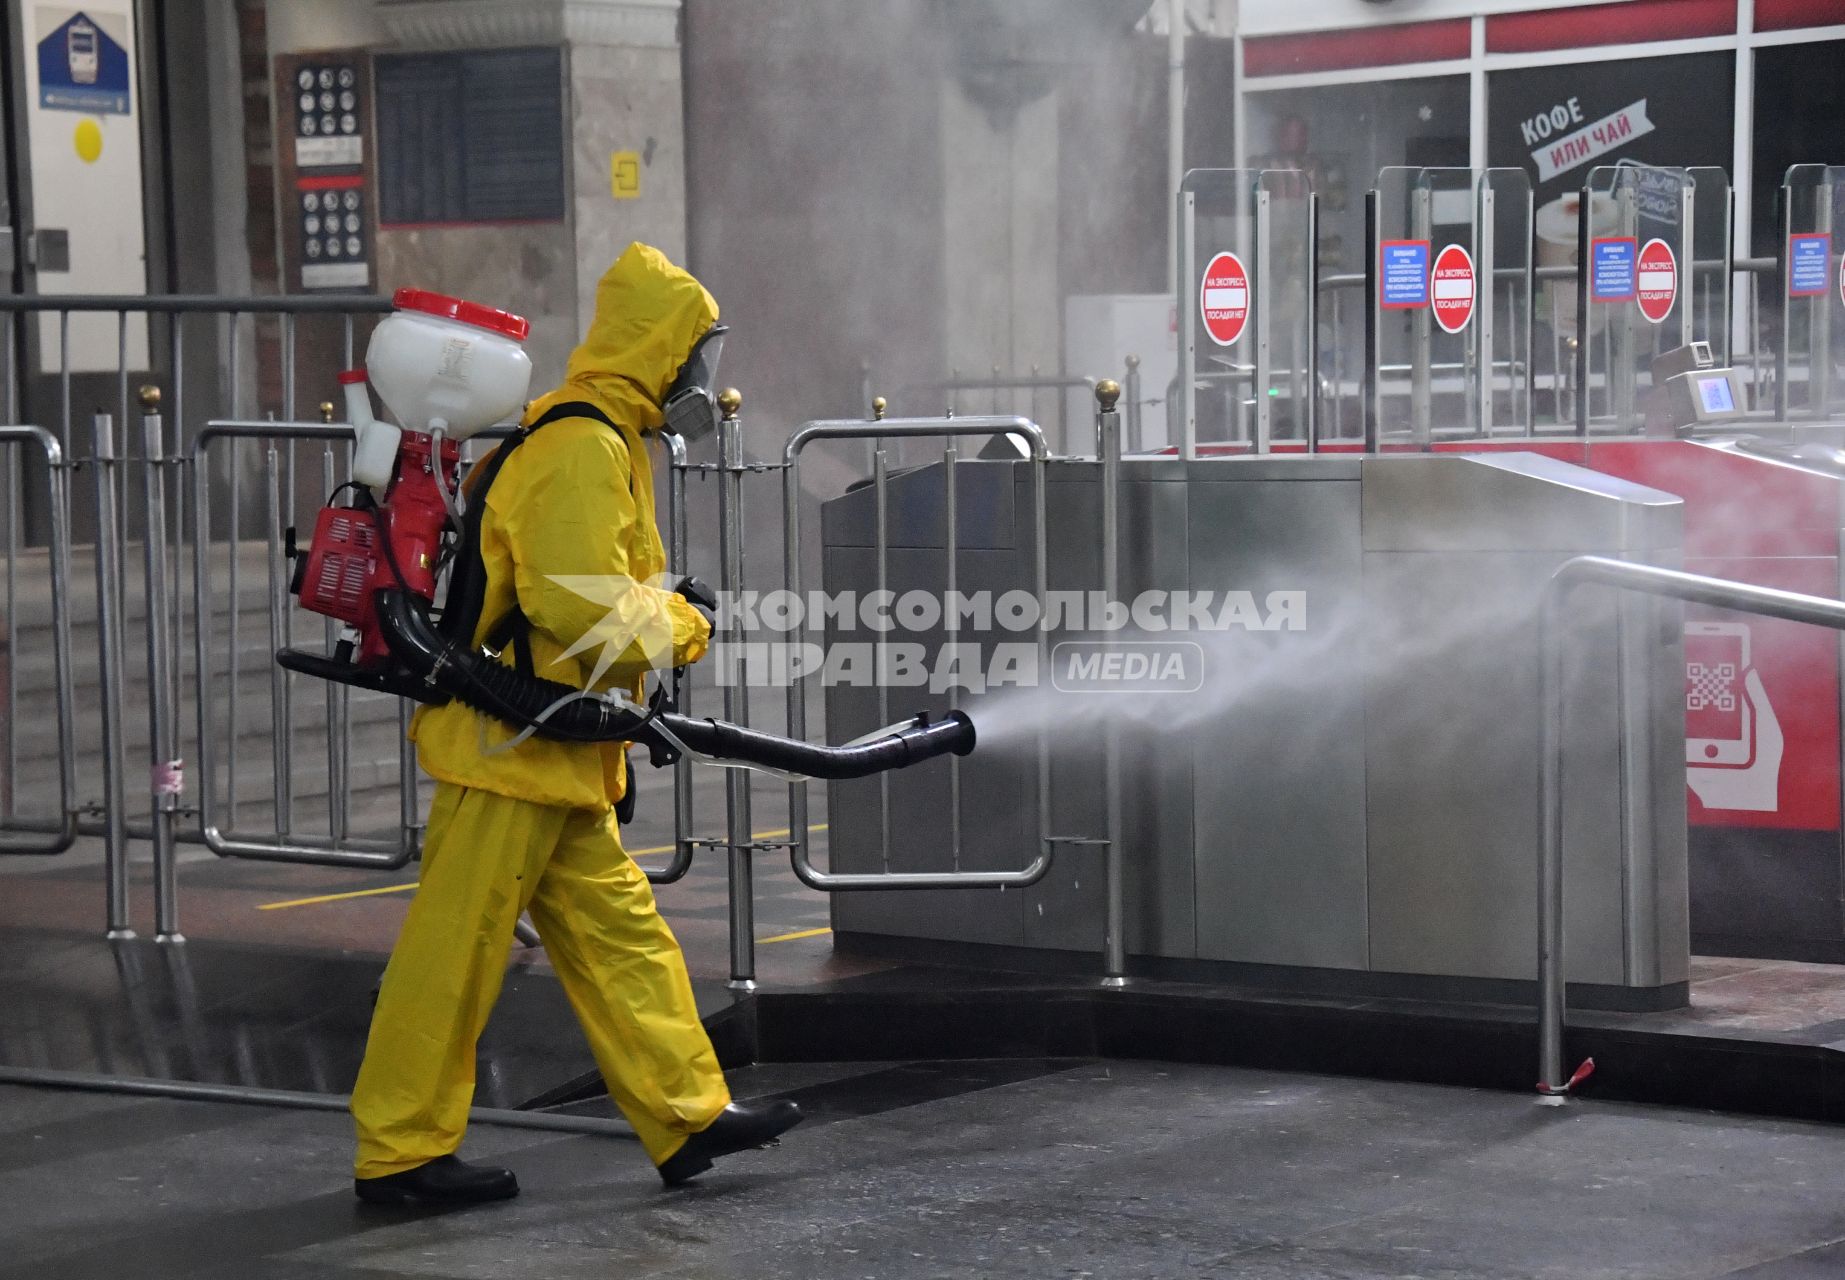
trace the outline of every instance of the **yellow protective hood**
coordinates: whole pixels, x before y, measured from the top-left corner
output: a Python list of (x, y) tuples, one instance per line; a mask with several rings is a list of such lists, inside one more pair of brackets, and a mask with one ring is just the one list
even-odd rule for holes
[(708, 291), (689, 273), (672, 263), (659, 249), (637, 242), (628, 247), (598, 283), (595, 313), (586, 337), (569, 358), (564, 384), (528, 406), (527, 422), (535, 419), (554, 404), (575, 400), (590, 400), (616, 421), (625, 421), (642, 430), (655, 430), (661, 423), (665, 395), (698, 339), (718, 320), (719, 307)]

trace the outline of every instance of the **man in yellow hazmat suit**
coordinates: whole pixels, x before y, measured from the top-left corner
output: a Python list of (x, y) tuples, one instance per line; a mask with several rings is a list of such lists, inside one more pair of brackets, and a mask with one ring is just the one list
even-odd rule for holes
[[(455, 702), (419, 709), (411, 730), (421, 764), (438, 782), (429, 813), (419, 888), (386, 971), (351, 1107), (357, 1128), (356, 1193), (372, 1203), (457, 1203), (509, 1198), (519, 1190), (513, 1173), (458, 1160), (474, 1088), (476, 1043), (499, 992), (516, 920), (528, 909), (614, 1098), (669, 1186), (706, 1170), (714, 1158), (767, 1143), (802, 1118), (793, 1103), (734, 1104), (697, 1013), (681, 950), (656, 909), (648, 879), (623, 850), (613, 809), (627, 787), (624, 746), (546, 740)], [(478, 534), (485, 592), (473, 643), (483, 645), (507, 617), (523, 617), (518, 643), (537, 675), (577, 686), (638, 694), (647, 671), (695, 662), (706, 650), (711, 625), (687, 600), (658, 584), (665, 560), (655, 521), (651, 465), (642, 434), (668, 426), (666, 409), (712, 390), (687, 384), (700, 369), (714, 377), (718, 310), (707, 290), (655, 249), (636, 243), (601, 278), (592, 328), (569, 360), (565, 383), (527, 409), (528, 435), (508, 453), (484, 496)]]

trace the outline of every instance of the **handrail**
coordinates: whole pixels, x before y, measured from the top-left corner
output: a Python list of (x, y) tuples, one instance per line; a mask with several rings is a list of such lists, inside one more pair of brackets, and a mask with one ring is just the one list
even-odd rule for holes
[(1097, 378), (1081, 375), (1056, 376), (1046, 375), (1032, 375), (961, 379), (957, 378), (934, 380), (906, 384), (899, 389), (899, 395), (904, 396), (923, 391), (957, 391), (1094, 388)]
[[(794, 599), (801, 598), (799, 458), (808, 445), (820, 440), (933, 438), (1004, 434), (1023, 440), (1029, 450), (1033, 473), (1033, 526), (1035, 589), (1039, 610), (1036, 631), (1040, 670), (1045, 669), (1048, 638), (1045, 606), (1048, 593), (1045, 469), (1049, 454), (1042, 430), (1035, 423), (1018, 416), (936, 418), (817, 420), (803, 424), (788, 440), (783, 454), (785, 587)], [(969, 888), (1025, 888), (1040, 882), (1051, 867), (1053, 842), (1049, 827), (1048, 742), (1039, 731), (1039, 854), (1028, 866), (1016, 871), (835, 873), (818, 869), (811, 862), (808, 839), (806, 782), (796, 781), (789, 784), (790, 861), (797, 877), (810, 888), (827, 892)], [(806, 737), (805, 676), (792, 676), (787, 695), (788, 735), (799, 740)], [(882, 514), (885, 474), (881, 463), (874, 467), (874, 487)], [(882, 584), (887, 553), (880, 519), (877, 573)], [(955, 556), (957, 531), (950, 527), (944, 551), (951, 564)], [(950, 815), (959, 847), (959, 810)], [(886, 822), (883, 853), (889, 854), (889, 834)], [(881, 715), (888, 720), (888, 706), (880, 706)]]
[[(220, 420), (206, 423), (194, 440), (189, 453), (194, 508), (193, 573), (194, 637), (199, 794), (198, 819), (203, 843), (217, 856), (389, 870), (404, 868), (419, 852), (413, 829), (406, 822), (404, 838), (394, 841), (359, 839), (334, 840), (300, 835), (274, 842), (235, 838), (217, 826), (213, 688), (210, 654), (212, 636), (209, 561), (211, 504), (208, 466), (204, 465), (213, 442), (222, 439), (353, 441), (355, 432), (349, 424)], [(276, 785), (285, 786), (286, 757), (281, 758)]]
[(1600, 556), (1584, 555), (1565, 562), (1553, 574), (1545, 588), (1540, 628), (1540, 691), (1543, 719), (1540, 784), (1542, 823), (1538, 895), (1539, 1092), (1555, 1099), (1568, 1095), (1574, 1080), (1564, 1074), (1563, 1043), (1566, 997), (1563, 945), (1563, 856), (1562, 735), (1564, 717), (1562, 623), (1571, 590), (1578, 585), (1593, 584), (1845, 631), (1845, 602)]
[[(0, 445), (29, 442), (37, 445), (46, 460), (49, 509), (49, 569), (51, 576), (51, 611), (59, 773), (58, 787), (59, 811), (55, 820), (9, 818), (0, 829), (0, 855), (57, 855), (71, 848), (79, 835), (74, 793), (76, 755), (71, 623), (68, 598), (70, 583), (69, 542), (69, 471), (59, 441), (45, 428), (28, 424), (0, 424)], [(38, 841), (13, 838), (19, 832), (31, 832), (47, 837)], [(8, 500), (18, 503), (22, 495), (14, 493)]]
[(0, 313), (68, 312), (147, 312), (157, 314), (223, 313), (282, 314), (320, 314), (389, 313), (393, 308), (390, 298), (367, 294), (237, 296), (233, 295), (169, 294), (165, 295), (45, 294), (0, 294)]
[[(199, 841), (219, 856), (393, 870), (407, 865), (418, 853), (414, 811), (406, 782), (401, 839), (396, 841), (294, 834), (276, 843), (235, 837), (217, 826), (216, 765), (212, 727), (214, 712), (210, 655), (209, 520), (211, 509), (208, 470), (203, 463), (213, 443), (219, 440), (353, 441), (354, 433), (350, 424), (223, 419), (207, 422), (193, 442), (189, 461), (194, 483), (194, 655), (197, 673), (197, 712), (199, 763)], [(645, 871), (651, 884), (672, 883), (685, 877), (692, 864), (696, 842), (690, 838), (691, 800), (689, 762), (675, 767), (674, 853), (663, 868)], [(669, 468), (668, 522), (673, 571), (682, 572), (686, 553), (685, 446), (680, 437), (661, 434)], [(501, 439), (511, 434), (513, 427), (503, 423), (477, 433), (470, 439)], [(406, 746), (400, 758), (402, 769), (415, 770), (414, 759)], [(677, 696), (686, 699), (690, 688), (681, 688)]]

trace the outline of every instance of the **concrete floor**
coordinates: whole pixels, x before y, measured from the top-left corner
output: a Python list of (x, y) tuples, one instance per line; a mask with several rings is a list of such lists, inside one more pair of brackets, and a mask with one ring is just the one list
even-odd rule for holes
[(342, 1115), (0, 1088), (0, 1277), (334, 1280), (347, 1277), (762, 1278), (893, 1280), (928, 1277), (1240, 1277), (1244, 1280), (1397, 1277), (1555, 1278), (1740, 1276), (1758, 1280), (1801, 1280), (1845, 1274), (1845, 1152), (1835, 1128), (1589, 1103), (1553, 1110), (1507, 1094), (1223, 1069), (1115, 1063), (1008, 1063), (995, 1074), (962, 1062), (919, 1090), (916, 1067), (756, 1068), (737, 1074), (738, 1092), (796, 1091), (818, 1114), (778, 1150), (736, 1158), (689, 1190), (663, 1192), (632, 1143), (476, 1127), (466, 1153), (512, 1164), (526, 1193), (511, 1203), (426, 1218), (360, 1208), (342, 1180), (350, 1133)]

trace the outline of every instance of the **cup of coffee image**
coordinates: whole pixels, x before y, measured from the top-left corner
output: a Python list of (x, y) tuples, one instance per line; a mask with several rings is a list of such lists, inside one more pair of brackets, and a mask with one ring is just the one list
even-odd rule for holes
[[(1535, 212), (1536, 266), (1540, 268), (1561, 266), (1575, 269), (1578, 264), (1578, 227), (1582, 197), (1580, 191), (1569, 191), (1552, 199)], [(1543, 282), (1538, 291), (1537, 318), (1547, 324), (1557, 336), (1568, 339), (1576, 335), (1577, 290), (1574, 279), (1555, 279)], [(1619, 205), (1608, 193), (1590, 193), (1590, 237), (1594, 238), (1619, 234)], [(1599, 311), (1591, 308), (1591, 333), (1599, 332), (1602, 322)]]

